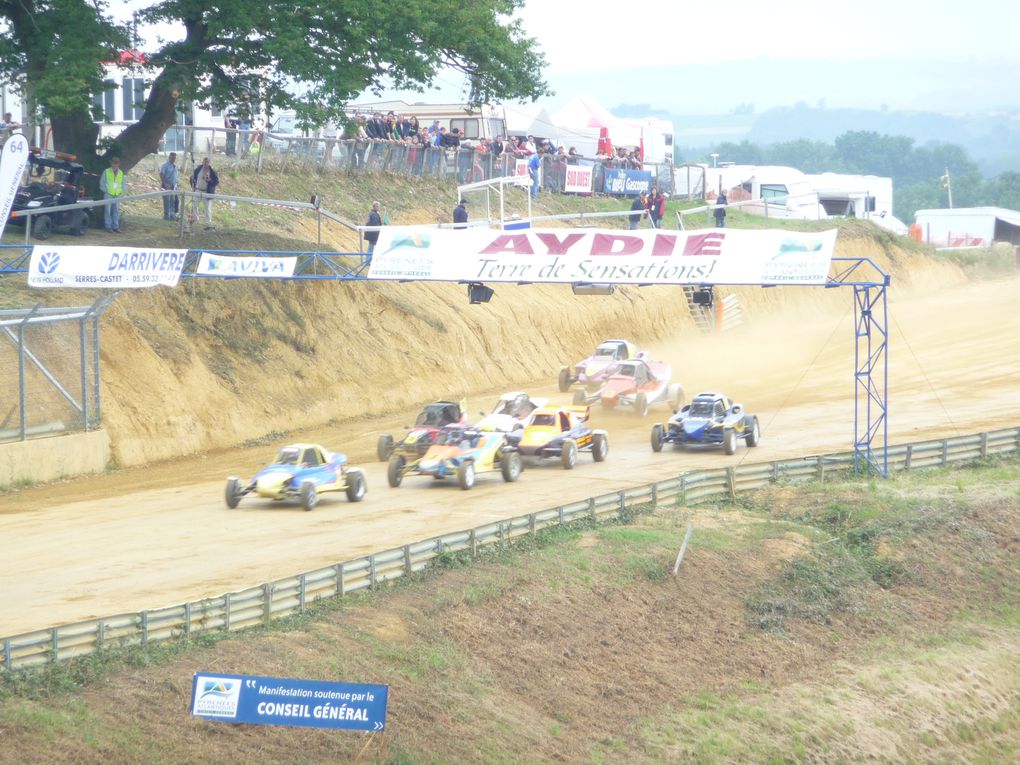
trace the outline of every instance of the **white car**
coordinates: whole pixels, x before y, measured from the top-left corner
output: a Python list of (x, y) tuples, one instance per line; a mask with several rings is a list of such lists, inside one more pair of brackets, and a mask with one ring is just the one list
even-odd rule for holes
[(526, 421), (535, 410), (547, 404), (547, 398), (532, 399), (527, 393), (515, 391), (503, 394), (497, 402), (490, 413), (481, 412), (483, 419), (478, 422), (476, 427), (480, 430), (510, 433), (516, 430), (523, 429)]

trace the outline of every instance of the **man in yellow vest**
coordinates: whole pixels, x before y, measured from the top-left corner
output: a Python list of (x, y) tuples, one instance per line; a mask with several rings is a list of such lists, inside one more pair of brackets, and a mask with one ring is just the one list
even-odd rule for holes
[[(100, 174), (100, 189), (103, 193), (104, 200), (118, 200), (123, 195), (124, 187), (124, 174), (120, 167), (119, 157), (113, 156), (110, 161), (110, 166)], [(119, 202), (115, 201), (104, 206), (104, 226), (107, 231), (120, 233), (120, 219)]]

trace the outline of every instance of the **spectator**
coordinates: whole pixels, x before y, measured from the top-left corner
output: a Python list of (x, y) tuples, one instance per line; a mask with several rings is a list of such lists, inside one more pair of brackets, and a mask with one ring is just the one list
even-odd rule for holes
[(4, 142), (8, 138), (12, 135), (14, 131), (21, 128), (20, 124), (14, 121), (11, 111), (6, 113), (4, 113), (2, 121), (0, 121), (0, 143)]
[(715, 223), (716, 227), (725, 227), (727, 197), (725, 191), (721, 191), (718, 196), (716, 202), (716, 206), (714, 210)]
[(239, 130), (238, 139), (240, 143), (241, 156), (243, 157), (247, 155), (250, 142), (250, 133), (252, 125), (252, 117), (250, 100), (246, 95), (242, 103), (238, 117), (238, 126)]
[(568, 160), (568, 164), (576, 165), (582, 156), (577, 152), (576, 147), (570, 147), (567, 156)]
[(653, 186), (648, 199), (648, 211), (654, 228), (660, 228), (662, 219), (665, 213), (665, 197), (658, 191), (657, 187)]
[[(118, 200), (124, 193), (124, 174), (120, 167), (119, 157), (113, 155), (110, 160), (110, 166), (104, 170), (100, 177), (100, 189), (103, 193), (104, 200)], [(109, 204), (104, 206), (104, 228), (108, 231), (120, 233), (120, 219), (119, 200)]]
[[(205, 197), (206, 220), (206, 230), (214, 230), (212, 219), (212, 197), (215, 193), (219, 182), (218, 175), (211, 165), (207, 156), (200, 166), (196, 168), (191, 178), (191, 189), (209, 196)], [(197, 208), (198, 200), (193, 200), (192, 216), (197, 218)]]
[[(380, 206), (380, 202), (374, 200), (366, 224), (368, 226), (382, 226), (383, 222), (379, 212)], [(367, 243), (367, 249), (368, 259), (371, 260), (379, 234), (379, 230), (373, 230), (364, 232), (364, 237)]]
[(541, 156), (537, 153), (533, 153), (529, 159), (528, 164), (528, 171), (531, 178), (531, 196), (533, 200), (538, 196), (540, 172)]
[(645, 214), (646, 198), (644, 193), (640, 193), (633, 201), (630, 209), (634, 212), (629, 216), (630, 229), (635, 230), (637, 229), (641, 219)]
[[(177, 154), (171, 151), (166, 162), (159, 169), (161, 188), (172, 192), (177, 192), (179, 181), (179, 169), (176, 164)], [(179, 199), (176, 193), (165, 194), (163, 198), (164, 220), (178, 220)]]
[(453, 217), (454, 227), (460, 229), (467, 228), (468, 216), (468, 212), (466, 208), (467, 200), (461, 197), (459, 204), (454, 208)]

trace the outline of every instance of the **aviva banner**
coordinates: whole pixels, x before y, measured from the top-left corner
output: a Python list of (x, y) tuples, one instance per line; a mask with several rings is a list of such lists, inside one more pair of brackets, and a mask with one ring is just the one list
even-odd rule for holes
[(253, 255), (239, 256), (202, 252), (196, 273), (200, 275), (211, 276), (259, 278), (289, 278), (293, 276), (297, 260), (297, 256), (286, 256), (278, 257)]
[(711, 229), (696, 231), (635, 231), (576, 229), (534, 229), (517, 233), (477, 229), (391, 228), (380, 231), (368, 278), (473, 282), (638, 284), (825, 285), (836, 241), (836, 230), (814, 233), (769, 230)]

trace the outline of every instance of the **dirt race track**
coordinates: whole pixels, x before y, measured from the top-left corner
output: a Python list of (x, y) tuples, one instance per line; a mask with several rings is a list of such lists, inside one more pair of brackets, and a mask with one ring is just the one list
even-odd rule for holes
[[(610, 455), (600, 466), (583, 454), (575, 471), (565, 471), (552, 461), (526, 469), (518, 483), (506, 486), (497, 474), (482, 475), (473, 491), (463, 493), (452, 483), (409, 478), (399, 490), (387, 487), (384, 464), (371, 461), (378, 432), (398, 432), (412, 412), (292, 436), (289, 441), (312, 440), (346, 452), (367, 470), (368, 495), (362, 504), (350, 504), (340, 495), (326, 495), (313, 513), (260, 500), (246, 500), (234, 511), (223, 505), (223, 478), (231, 473), (247, 477), (274, 453), (276, 445), (233, 450), (20, 491), (0, 497), (0, 581), (3, 587), (0, 636), (101, 616), (153, 608), (219, 594), (430, 536), (600, 493), (667, 477), (681, 470), (850, 449), (853, 423), (853, 357), (852, 294), (846, 290), (846, 309), (841, 315), (787, 314), (762, 319), (730, 335), (666, 340), (651, 349), (673, 363), (675, 376), (689, 394), (715, 388), (734, 397), (760, 416), (763, 444), (753, 451), (741, 446), (733, 458), (716, 451), (652, 453), (648, 445), (649, 428), (668, 411), (656, 407), (645, 421), (628, 414), (594, 412), (593, 423), (610, 431)], [(890, 443), (1020, 425), (1020, 281), (1019, 277), (910, 294), (890, 293)], [(568, 397), (543, 380), (528, 392), (566, 402)], [(498, 390), (473, 397), (471, 411), (487, 406)]]

